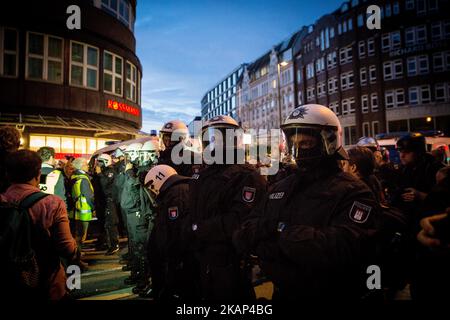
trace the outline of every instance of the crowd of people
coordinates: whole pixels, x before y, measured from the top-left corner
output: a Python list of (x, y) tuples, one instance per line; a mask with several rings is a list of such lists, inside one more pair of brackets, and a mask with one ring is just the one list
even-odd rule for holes
[[(225, 154), (229, 146), (220, 144), (212, 132), (225, 134), (226, 130), (241, 128), (235, 120), (227, 116), (218, 116), (202, 123), (203, 148), (224, 159), (210, 164), (179, 163), (174, 160), (175, 146), (179, 157), (192, 160), (196, 155), (188, 145), (188, 130), (183, 122), (176, 120), (166, 123), (160, 131), (160, 139), (149, 139), (143, 143), (134, 143), (94, 156), (90, 160), (79, 158), (56, 162), (54, 148), (44, 146), (36, 152), (19, 149), (20, 134), (13, 127), (0, 128), (0, 200), (6, 203), (20, 203), (39, 191), (49, 194), (28, 207), (34, 227), (44, 231), (38, 235), (34, 247), (38, 264), (42, 270), (39, 288), (50, 300), (67, 297), (64, 266), (75, 264), (86, 270), (82, 254), (94, 232), (90, 225), (95, 220), (96, 247), (109, 255), (118, 254), (120, 234), (128, 236), (128, 251), (119, 258), (124, 271), (132, 271), (125, 282), (134, 285), (133, 293), (159, 300), (221, 301), (225, 300), (250, 301), (255, 299), (254, 277), (271, 281), (274, 285), (273, 300), (284, 301), (304, 299), (361, 299), (383, 301), (395, 299), (401, 292), (408, 291), (412, 299), (449, 299), (450, 236), (450, 168), (426, 151), (425, 136), (413, 132), (400, 138), (396, 144), (401, 164), (390, 163), (388, 151), (380, 147), (374, 138), (362, 137), (355, 147), (345, 150), (342, 143), (342, 128), (336, 115), (326, 106), (306, 105), (293, 110), (281, 127), (286, 139), (287, 156), (281, 161), (279, 173), (273, 177), (263, 177), (254, 165), (226, 163)], [(375, 290), (367, 286), (367, 268), (372, 265), (380, 266), (382, 287)], [(255, 265), (261, 271), (255, 275)]]

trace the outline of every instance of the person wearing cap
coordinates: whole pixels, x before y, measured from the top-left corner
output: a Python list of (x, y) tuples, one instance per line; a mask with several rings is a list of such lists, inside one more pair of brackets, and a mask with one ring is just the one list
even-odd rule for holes
[(309, 104), (294, 109), (282, 125), (282, 129), (286, 137), (289, 152), (295, 160), (298, 167), (297, 171), (274, 185), (251, 216), (233, 236), (234, 243), (240, 252), (259, 256), (261, 268), (275, 285), (273, 300), (286, 301), (357, 299), (366, 293), (366, 270), (371, 256), (376, 256), (372, 246), (378, 218), (378, 205), (371, 190), (361, 181), (342, 171), (339, 161), (349, 159), (342, 145), (342, 130), (339, 120), (333, 111), (323, 105)]
[(193, 177), (190, 189), (190, 205), (188, 229), (192, 238), (185, 240), (192, 244), (200, 270), (200, 280), (201, 298), (209, 301), (232, 300), (244, 301), (254, 298), (254, 292), (251, 281), (249, 263), (241, 259), (233, 246), (231, 239), (233, 233), (256, 205), (261, 201), (266, 190), (266, 181), (253, 166), (245, 164), (245, 155), (243, 147), (243, 131), (235, 120), (229, 116), (221, 115), (212, 118), (205, 122), (202, 128), (203, 156), (205, 168)]
[(403, 210), (411, 213), (411, 215), (415, 215), (416, 208), (421, 205), (426, 196), (436, 183), (436, 172), (445, 165), (437, 161), (431, 154), (426, 152), (426, 145), (425, 136), (419, 133), (411, 133), (402, 137), (397, 141), (396, 146), (400, 156), (401, 165), (400, 170), (401, 175), (400, 184), (399, 195), (396, 200), (396, 205)]
[[(163, 125), (160, 131), (160, 135), (161, 149), (158, 161), (159, 164), (165, 164), (174, 168), (180, 175), (187, 176), (191, 176), (199, 171), (200, 165), (201, 164), (195, 163), (196, 154), (187, 148), (187, 142), (189, 135), (189, 131), (185, 123), (180, 120), (171, 120)], [(176, 161), (175, 157), (182, 159), (188, 159), (188, 161)], [(178, 147), (178, 154), (174, 148)]]
[(142, 292), (141, 296), (150, 293), (157, 300), (196, 300), (198, 283), (195, 279), (196, 273), (193, 269), (193, 261), (189, 243), (183, 240), (183, 229), (189, 210), (189, 184), (190, 178), (179, 175), (174, 169), (166, 165), (157, 165), (148, 172), (145, 178), (145, 186), (156, 205), (156, 211), (155, 220), (148, 245), (148, 252), (152, 281), (151, 286)]

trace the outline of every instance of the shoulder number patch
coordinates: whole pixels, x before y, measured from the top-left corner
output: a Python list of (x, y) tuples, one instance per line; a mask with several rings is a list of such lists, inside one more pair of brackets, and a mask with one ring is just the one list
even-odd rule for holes
[(363, 204), (357, 201), (356, 200), (353, 204), (349, 214), (350, 219), (355, 222), (360, 224), (364, 223), (368, 220), (372, 207)]
[(269, 195), (269, 199), (272, 200), (278, 200), (283, 198), (285, 193), (283, 192), (275, 192), (277, 193), (272, 193)]
[(254, 201), (256, 193), (256, 188), (249, 187), (245, 186), (242, 191), (242, 197), (243, 201), (250, 203)]
[(173, 220), (177, 219), (179, 215), (178, 211), (178, 207), (170, 207), (168, 210), (168, 214), (169, 220)]

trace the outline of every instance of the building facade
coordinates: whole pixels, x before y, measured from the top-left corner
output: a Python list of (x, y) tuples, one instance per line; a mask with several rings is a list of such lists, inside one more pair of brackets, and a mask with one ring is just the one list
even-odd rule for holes
[[(315, 24), (306, 28), (308, 32), (294, 47), (297, 97), (299, 104), (317, 103), (329, 106), (339, 117), (343, 128), (344, 144), (353, 145), (360, 136), (374, 136), (379, 133), (405, 131), (441, 130), (450, 135), (450, 36), (449, 1), (436, 0), (376, 1), (360, 1), (354, 0), (345, 3), (336, 11), (317, 20)], [(381, 29), (370, 30), (366, 23), (369, 16), (367, 12), (368, 5), (374, 5), (380, 7)]]
[[(115, 0), (47, 1), (17, 1), (8, 3), (8, 10), (0, 11), (0, 125), (15, 125), (22, 133), (24, 147), (35, 150), (44, 145), (55, 147), (59, 158), (68, 154), (79, 156), (92, 154), (96, 150), (104, 146), (108, 140), (123, 140), (133, 138), (138, 135), (142, 124), (141, 101), (141, 87), (142, 68), (136, 53), (136, 41), (134, 35), (134, 24), (136, 13), (136, 0)], [(67, 8), (72, 5), (78, 5), (81, 13), (81, 29), (70, 30), (66, 23), (71, 14), (67, 14)]]
[(295, 41), (300, 35), (299, 31), (284, 41), (276, 45), (269, 51), (244, 68), (244, 72), (238, 83), (237, 96), (237, 112), (243, 128), (256, 130), (278, 128), (295, 106), (294, 61), (293, 62), (292, 48)]
[(243, 64), (235, 69), (219, 82), (204, 95), (201, 102), (201, 112), (203, 121), (218, 115), (228, 115), (236, 119), (236, 104), (237, 82), (238, 78), (241, 76), (246, 64)]

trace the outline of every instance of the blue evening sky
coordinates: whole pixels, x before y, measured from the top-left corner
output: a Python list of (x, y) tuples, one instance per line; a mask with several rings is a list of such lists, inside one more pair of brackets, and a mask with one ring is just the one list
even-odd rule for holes
[(343, 0), (249, 0), (245, 1), (231, 0), (222, 1), (214, 0), (138, 0), (135, 33), (137, 44), (137, 53), (143, 66), (142, 97), (143, 119), (143, 131), (148, 132), (152, 129), (160, 129), (164, 122), (174, 119), (180, 119), (188, 123), (200, 112), (201, 100), (204, 94), (231, 71), (241, 63), (253, 61), (272, 47), (301, 28), (312, 23), (322, 15), (332, 12), (340, 6)]

